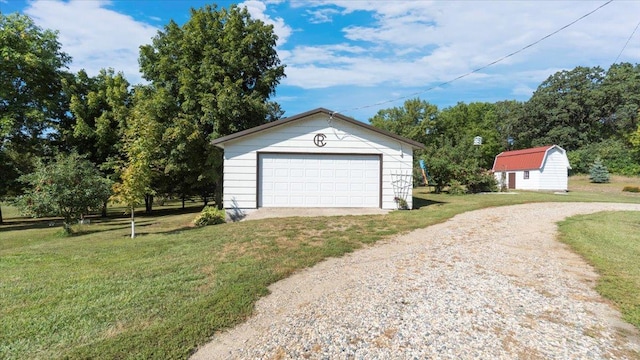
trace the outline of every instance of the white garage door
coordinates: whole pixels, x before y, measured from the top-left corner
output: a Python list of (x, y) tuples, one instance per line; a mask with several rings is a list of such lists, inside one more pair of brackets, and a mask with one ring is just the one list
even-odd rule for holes
[(259, 154), (259, 207), (380, 207), (380, 157), (376, 155), (330, 155), (308, 154)]

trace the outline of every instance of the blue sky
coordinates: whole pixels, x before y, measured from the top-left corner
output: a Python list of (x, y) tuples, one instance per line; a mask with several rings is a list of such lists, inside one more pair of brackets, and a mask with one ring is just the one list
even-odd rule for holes
[[(402, 106), (404, 99), (417, 97), (444, 108), (460, 102), (515, 100), (527, 100), (538, 85), (554, 72), (579, 66), (600, 66), (606, 69), (616, 60), (635, 63), (640, 62), (640, 29), (630, 38), (640, 20), (640, 1), (613, 1), (565, 30), (493, 66), (443, 86), (438, 85), (470, 72), (538, 40), (606, 3), (605, 1), (409, 1), (357, 0), (250, 0), (242, 2), (216, 1), (221, 8), (234, 3), (247, 7), (253, 17), (274, 25), (274, 30), (279, 37), (277, 48), (287, 76), (278, 87), (274, 100), (281, 103), (287, 117), (322, 106), (366, 122), (381, 109)], [(84, 69), (93, 76), (102, 68), (110, 67), (122, 72), (133, 84), (141, 82), (137, 61), (139, 45), (150, 43), (152, 37), (171, 19), (181, 24), (188, 20), (190, 7), (198, 8), (210, 2), (193, 0), (128, 0), (124, 1), (88, 0), (38, 0), (32, 1), (0, 0), (0, 10), (4, 13), (20, 12), (29, 15), (43, 28), (58, 30), (63, 49), (74, 58), (70, 71)]]

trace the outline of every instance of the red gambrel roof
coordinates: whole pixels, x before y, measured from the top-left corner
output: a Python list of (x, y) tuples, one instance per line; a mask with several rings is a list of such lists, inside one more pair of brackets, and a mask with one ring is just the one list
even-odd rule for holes
[(539, 169), (542, 167), (545, 155), (549, 149), (550, 149), (556, 145), (551, 145), (547, 146), (533, 148), (520, 150), (503, 152), (496, 156), (493, 168), (493, 172), (526, 170), (532, 170)]

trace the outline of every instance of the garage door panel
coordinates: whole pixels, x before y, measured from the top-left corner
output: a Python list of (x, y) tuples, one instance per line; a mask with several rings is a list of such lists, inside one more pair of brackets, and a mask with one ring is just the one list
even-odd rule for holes
[(323, 183), (321, 184), (320, 185), (320, 191), (333, 191), (335, 190), (335, 186), (334, 183)]
[(280, 177), (288, 177), (289, 175), (289, 170), (287, 167), (286, 169), (280, 168), (275, 168), (274, 171), (273, 176)]
[(320, 184), (319, 184), (315, 182), (307, 182), (309, 183), (305, 183), (305, 191), (311, 192), (315, 192), (320, 191)]
[(273, 187), (275, 191), (288, 191), (289, 189), (289, 184), (287, 183), (281, 182), (277, 182), (273, 184)]
[(302, 205), (305, 205), (311, 207), (317, 207), (317, 206), (320, 202), (319, 196), (305, 196), (304, 199), (304, 201)]
[(334, 173), (333, 169), (321, 169), (320, 172), (320, 177), (323, 178), (332, 178), (334, 175)]
[(349, 184), (347, 183), (335, 183), (335, 191), (340, 192), (345, 192), (349, 191)]
[(294, 154), (259, 154), (259, 206), (264, 207), (379, 207), (380, 179), (380, 157), (376, 155), (354, 155)]
[[(372, 184), (367, 184), (369, 183), (365, 184), (365, 191), (368, 193), (372, 193), (379, 190), (379, 186)], [(377, 199), (377, 196), (376, 197)]]
[(359, 178), (363, 178), (365, 173), (364, 174), (364, 170), (352, 169), (354, 170), (350, 170), (350, 177)]

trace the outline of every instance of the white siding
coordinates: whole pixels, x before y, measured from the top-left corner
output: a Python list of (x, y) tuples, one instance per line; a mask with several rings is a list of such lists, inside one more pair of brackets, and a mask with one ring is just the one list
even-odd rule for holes
[(569, 166), (568, 159), (565, 152), (561, 149), (557, 147), (552, 147), (548, 151), (541, 170), (541, 179), (539, 187), (540, 190), (545, 190), (564, 191), (568, 190), (568, 170)]
[(516, 189), (525, 190), (537, 190), (540, 182), (540, 170), (529, 170), (529, 178), (525, 180), (525, 171), (515, 171), (516, 175)]
[[(402, 173), (412, 175), (413, 149), (408, 145), (397, 140), (335, 118), (330, 121), (328, 115), (321, 113), (287, 124), (271, 128), (239, 139), (226, 142), (224, 152), (224, 208), (257, 209), (258, 167), (258, 152), (279, 153), (334, 154), (373, 154), (382, 156), (382, 209), (396, 209), (392, 174)], [(317, 147), (313, 140), (315, 135), (320, 133), (326, 135), (325, 147)], [(411, 190), (407, 197), (408, 206), (412, 206)]]
[[(496, 180), (498, 188), (499, 190), (502, 186), (503, 180), (502, 175), (503, 177), (503, 172), (499, 171), (494, 172), (494, 174)], [(505, 176), (504, 181), (504, 185), (508, 190), (508, 177), (506, 172), (504, 172)]]
[[(517, 171), (506, 171), (505, 181), (507, 190), (511, 189), (509, 186), (509, 174), (515, 173), (515, 190), (537, 190), (540, 183), (540, 170), (529, 170), (529, 177), (525, 179), (525, 171), (521, 170)], [(498, 187), (501, 187), (502, 172), (495, 172), (494, 175), (498, 183)]]

